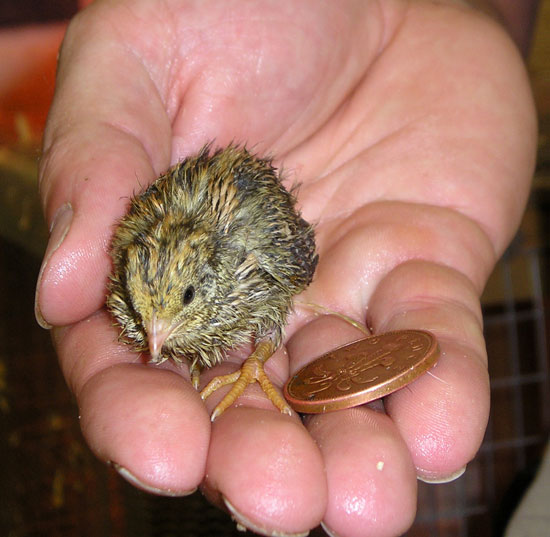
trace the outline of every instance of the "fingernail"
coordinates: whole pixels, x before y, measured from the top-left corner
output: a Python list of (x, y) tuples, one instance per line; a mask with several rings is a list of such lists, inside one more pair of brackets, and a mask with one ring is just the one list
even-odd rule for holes
[(136, 487), (149, 493), (169, 497), (181, 497), (193, 494), (197, 489), (196, 487), (190, 490), (184, 491), (177, 491), (170, 489), (163, 489), (151, 486), (151, 485), (144, 483), (127, 469), (119, 464), (112, 461), (108, 461), (108, 465), (112, 466), (123, 478)]
[(45, 329), (51, 329), (53, 326), (46, 321), (42, 314), (40, 306), (40, 294), (42, 283), (42, 279), (50, 260), (52, 256), (62, 243), (68, 233), (71, 223), (73, 215), (72, 205), (68, 203), (61, 206), (57, 211), (52, 222), (50, 229), (50, 236), (38, 278), (35, 295), (35, 316), (38, 324)]
[(452, 474), (448, 476), (442, 476), (444, 477), (439, 476), (435, 477), (421, 476), (417, 476), (417, 480), (430, 484), (441, 484), (448, 483), (454, 481), (462, 476), (466, 472), (467, 464)]
[(261, 535), (269, 537), (305, 537), (310, 533), (308, 531), (297, 533), (287, 533), (275, 530), (269, 530), (252, 522), (238, 511), (236, 509), (222, 494), (222, 499), (226, 507), (237, 525), (237, 529), (240, 531), (250, 530)]
[(321, 526), (325, 532), (330, 537), (339, 537), (337, 533), (336, 533), (331, 529), (322, 521), (321, 524)]

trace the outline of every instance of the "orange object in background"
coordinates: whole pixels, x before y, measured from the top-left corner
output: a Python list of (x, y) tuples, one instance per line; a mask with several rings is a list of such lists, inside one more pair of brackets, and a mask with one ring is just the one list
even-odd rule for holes
[(20, 28), (10, 28), (0, 31), (0, 48), (3, 58), (0, 73), (0, 146), (28, 145), (35, 146), (39, 144), (54, 90), (57, 55), (66, 27), (64, 22), (42, 26), (32, 26)]
[[(0, 71), (0, 146), (13, 146), (37, 147), (40, 143), (48, 111), (53, 95), (58, 51), (67, 25), (67, 21), (24, 24), (27, 16), (34, 14), (34, 20), (46, 11), (50, 17), (63, 19), (70, 16), (74, 11), (68, 2), (38, 9), (36, 3), (40, 0), (28, 0), (19, 5), (0, 10), (0, 24), (11, 24), (11, 26), (0, 27), (0, 48), (2, 60)], [(81, 0), (74, 3), (74, 9), (83, 8), (92, 0)]]
[(42, 218), (42, 212), (37, 190), (37, 172), (41, 141), (48, 112), (54, 93), (57, 58), (68, 20), (76, 10), (88, 4), (90, 0), (68, 0), (46, 3), (41, 0), (22, 0), (9, 4), (0, 4), (0, 235), (0, 239), (6, 239), (38, 257), (42, 256), (49, 235)]

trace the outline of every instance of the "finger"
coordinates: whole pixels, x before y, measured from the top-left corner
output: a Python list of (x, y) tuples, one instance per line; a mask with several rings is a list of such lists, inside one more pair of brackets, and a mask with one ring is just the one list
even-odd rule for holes
[(427, 480), (442, 480), (456, 476), (474, 456), (480, 446), (488, 419), (489, 401), (488, 377), (480, 308), (476, 290), (467, 278), (451, 268), (422, 261), (411, 261), (397, 267), (380, 282), (370, 301), (369, 319), (376, 333), (399, 329), (420, 328), (432, 331), (439, 341), (441, 352), (438, 364), (408, 387), (389, 396), (385, 403), (386, 410), (396, 424), (410, 451), (419, 476)]
[(333, 534), (343, 537), (358, 537), (366, 535), (389, 536), (402, 535), (412, 524), (416, 511), (417, 487), (416, 475), (407, 447), (390, 418), (382, 412), (365, 406), (312, 417), (307, 423), (308, 430), (320, 447), (325, 464), (329, 497), (327, 509), (322, 524)]
[(122, 45), (116, 24), (109, 25), (95, 12), (102, 8), (93, 6), (81, 13), (71, 24), (63, 44), (59, 64), (56, 92), (44, 137), (44, 152), (40, 165), (40, 187), (47, 221), (52, 233), (37, 287), (37, 317), (42, 325), (66, 325), (87, 317), (103, 303), (105, 278), (110, 266), (107, 247), (113, 224), (123, 213), (131, 194), (140, 190), (169, 165), (170, 157), (170, 123), (157, 88), (141, 62)]
[[(450, 209), (419, 204), (388, 201), (380, 201), (351, 209), (345, 219), (336, 218), (320, 225), (317, 230), (317, 238), (320, 261), (312, 284), (305, 293), (310, 301), (349, 307), (356, 311), (364, 312), (370, 305), (370, 298), (379, 281), (396, 266), (408, 259), (422, 258), (437, 264), (452, 266), (462, 273), (467, 274), (478, 290), (482, 290), (495, 262), (494, 250), (486, 235), (475, 222)], [(345, 199), (354, 197), (351, 190)], [(358, 282), (362, 292), (357, 293)], [(331, 211), (336, 209), (333, 204)]]
[[(331, 533), (341, 536), (380, 535), (401, 535), (411, 524), (416, 510), (416, 475), (407, 446), (392, 421), (384, 413), (381, 401), (351, 409), (311, 416), (306, 421), (307, 427), (322, 452), (328, 487), (328, 502), (323, 524)], [(287, 346), (292, 357), (291, 371), (330, 349), (365, 336), (342, 319), (332, 316), (324, 316), (310, 323), (294, 334)]]
[[(295, 413), (291, 416), (280, 413), (257, 384), (248, 385), (235, 404), (214, 421), (207, 464), (204, 491), (211, 501), (229, 510), (233, 517), (240, 525), (262, 534), (270, 535), (274, 532), (291, 535), (306, 532), (320, 523), (326, 506), (326, 485), (321, 457), (317, 447)], [(279, 348), (265, 365), (265, 372), (278, 390), (288, 377), (288, 356), (285, 349)], [(205, 383), (215, 376), (232, 372), (238, 369), (250, 349), (242, 349), (230, 354), (225, 362), (201, 374), (201, 383)], [(231, 387), (219, 389), (205, 403), (210, 413)]]
[(206, 492), (213, 501), (220, 495), (226, 506), (239, 524), (262, 535), (285, 535), (304, 534), (320, 523), (326, 507), (327, 491), (322, 458), (318, 447), (296, 416), (290, 417), (275, 411), (245, 407), (229, 410), (214, 422), (206, 470)]
[(164, 369), (144, 363), (123, 344), (116, 343), (116, 334), (105, 312), (99, 312), (83, 322), (55, 331), (55, 343), (63, 371), (79, 405), (82, 431), (90, 447), (101, 459), (113, 463), (122, 475), (139, 487), (159, 494), (182, 495), (193, 491), (203, 479), (209, 440), (210, 420), (199, 395), (186, 378), (176, 368)]

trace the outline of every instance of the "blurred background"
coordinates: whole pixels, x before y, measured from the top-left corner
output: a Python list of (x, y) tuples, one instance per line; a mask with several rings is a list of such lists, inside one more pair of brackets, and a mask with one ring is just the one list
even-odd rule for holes
[[(211, 507), (198, 493), (182, 499), (159, 498), (136, 490), (94, 457), (83, 441), (79, 428), (78, 411), (60, 373), (48, 333), (37, 326), (33, 315), (34, 287), (47, 237), (37, 194), (36, 171), (41, 133), (54, 87), (55, 61), (67, 20), (80, 6), (73, 0), (14, 2), (0, 1), (0, 271), (0, 483), (0, 535), (12, 537), (33, 536), (241, 536), (228, 516)], [(550, 429), (550, 405), (548, 343), (547, 333), (550, 299), (548, 286), (550, 221), (550, 0), (541, 3), (528, 64), (540, 118), (539, 158), (531, 200), (520, 231), (491, 278), (483, 298), (483, 304), (492, 386), (492, 413), (482, 449), (460, 480), (444, 485), (419, 484), (419, 511), (409, 537), (503, 536), (507, 522), (539, 468)], [(311, 535), (325, 535), (318, 528)]]

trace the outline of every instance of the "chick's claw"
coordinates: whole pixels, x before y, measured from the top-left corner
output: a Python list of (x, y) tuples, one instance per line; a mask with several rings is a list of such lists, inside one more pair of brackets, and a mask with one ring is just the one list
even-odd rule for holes
[(239, 370), (231, 374), (216, 377), (210, 381), (206, 387), (201, 391), (201, 397), (204, 400), (221, 387), (229, 384), (233, 384), (232, 388), (215, 408), (211, 416), (211, 420), (213, 421), (235, 402), (249, 384), (257, 381), (272, 403), (283, 413), (290, 415), (292, 412), (289, 406), (273, 385), (267, 376), (264, 370), (264, 364), (271, 356), (275, 350), (272, 342), (261, 342), (250, 356), (245, 361)]
[(196, 362), (194, 362), (190, 365), (189, 369), (190, 377), (192, 385), (196, 390), (198, 390), (200, 383), (200, 369)]

